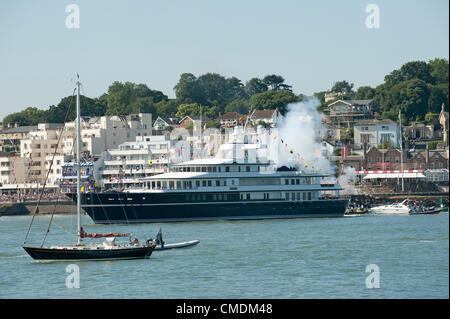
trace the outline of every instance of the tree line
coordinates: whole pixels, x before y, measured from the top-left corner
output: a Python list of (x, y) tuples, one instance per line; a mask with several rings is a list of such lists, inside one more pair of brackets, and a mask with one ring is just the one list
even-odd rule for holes
[[(217, 73), (207, 73), (197, 77), (190, 73), (183, 73), (174, 88), (176, 99), (171, 99), (159, 90), (150, 89), (147, 85), (116, 81), (109, 86), (107, 92), (96, 98), (81, 96), (80, 107), (82, 116), (125, 115), (136, 113), (152, 113), (155, 120), (159, 115), (169, 117), (202, 114), (212, 119), (217, 118), (220, 113), (235, 112), (246, 114), (251, 109), (278, 109), (283, 115), (289, 103), (301, 101), (307, 96), (300, 94), (295, 94), (282, 76), (273, 74), (260, 78), (254, 77), (244, 83), (236, 77), (227, 78)], [(324, 95), (331, 92), (340, 93), (339, 99), (374, 99), (382, 118), (397, 120), (399, 110), (408, 121), (424, 121), (427, 115), (439, 113), (443, 102), (448, 107), (449, 94), (448, 77), (448, 60), (437, 58), (428, 62), (420, 61), (409, 62), (385, 76), (384, 82), (376, 87), (362, 86), (354, 90), (354, 84), (346, 81), (337, 81), (330, 90), (318, 92), (314, 94), (321, 102), (321, 110), (327, 106), (324, 100)], [(20, 126), (42, 123), (63, 123), (73, 96), (66, 96), (56, 106), (52, 105), (46, 110), (35, 107), (29, 107), (20, 112), (9, 114), (3, 120), (3, 124), (17, 122)], [(71, 107), (67, 121), (75, 120), (75, 108)]]

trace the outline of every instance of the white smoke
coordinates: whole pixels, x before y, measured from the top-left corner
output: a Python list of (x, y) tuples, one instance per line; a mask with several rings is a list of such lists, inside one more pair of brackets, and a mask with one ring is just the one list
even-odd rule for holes
[(354, 183), (356, 182), (357, 176), (355, 168), (348, 166), (344, 168), (344, 171), (342, 175), (338, 177), (338, 182), (341, 186), (343, 189), (340, 194), (347, 195), (353, 195), (357, 193), (353, 186)]
[(327, 174), (333, 174), (335, 167), (323, 153), (324, 149), (322, 145), (322, 141), (326, 132), (326, 128), (323, 122), (324, 116), (317, 109), (321, 102), (316, 98), (311, 98), (301, 102), (289, 104), (285, 116), (280, 118), (276, 129), (271, 130), (271, 154), (277, 154), (276, 163), (280, 166), (294, 167), (308, 171), (310, 170)]

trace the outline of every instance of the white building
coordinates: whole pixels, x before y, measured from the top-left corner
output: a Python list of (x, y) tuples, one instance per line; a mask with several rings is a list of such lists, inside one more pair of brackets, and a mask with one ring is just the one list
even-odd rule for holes
[(379, 120), (373, 119), (375, 120), (362, 120), (357, 122), (354, 127), (354, 145), (355, 149), (361, 149), (364, 147), (364, 143), (367, 143), (367, 150), (371, 147), (377, 147), (381, 144), (388, 144), (393, 147), (399, 147), (401, 137), (399, 124), (389, 119)]
[[(152, 136), (152, 115), (149, 113), (140, 113), (126, 116), (107, 116), (87, 118), (83, 117), (81, 120), (81, 127), (82, 151), (87, 154), (93, 157), (100, 157), (105, 150), (117, 148), (122, 143), (129, 141), (135, 141), (137, 136)], [(76, 126), (76, 122), (70, 122), (65, 125), (66, 131), (63, 143), (64, 154), (73, 154), (76, 148), (74, 136)]]
[(111, 188), (123, 188), (138, 187), (142, 185), (139, 179), (157, 174), (166, 173), (168, 169), (171, 144), (170, 136), (163, 136), (138, 136), (135, 141), (122, 143), (117, 148), (109, 150), (103, 153), (102, 157), (98, 160), (99, 164), (94, 175), (101, 186), (106, 189)]

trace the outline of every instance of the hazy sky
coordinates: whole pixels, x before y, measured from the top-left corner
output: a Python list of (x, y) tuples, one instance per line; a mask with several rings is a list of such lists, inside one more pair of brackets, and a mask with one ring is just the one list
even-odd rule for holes
[[(218, 73), (227, 77), (235, 76), (245, 82), (253, 77), (262, 77), (268, 74), (279, 74), (292, 86), (295, 93), (309, 94), (330, 89), (335, 81), (345, 80), (355, 84), (355, 88), (365, 85), (375, 86), (383, 82), (384, 76), (408, 61), (420, 60), (427, 61), (436, 57), (449, 59), (449, 4), (447, 0), (414, 1), (392, 0), (387, 1), (285, 0), (233, 0), (99, 1), (74, 0), (70, 1), (51, 1), (1, 0), (0, 8), (0, 118), (29, 106), (47, 109), (49, 105), (59, 103), (61, 98), (72, 94), (75, 76), (78, 71), (84, 86), (84, 94), (90, 97), (97, 97), (104, 93), (113, 81), (129, 81), (147, 84), (150, 88), (160, 90), (170, 97), (174, 97), (173, 89), (182, 73), (188, 72), (198, 76), (208, 72)], [(66, 28), (66, 5), (77, 4), (80, 10), (80, 29)], [(380, 28), (367, 28), (365, 22), (368, 15), (365, 10), (370, 3), (378, 5), (380, 12)]]

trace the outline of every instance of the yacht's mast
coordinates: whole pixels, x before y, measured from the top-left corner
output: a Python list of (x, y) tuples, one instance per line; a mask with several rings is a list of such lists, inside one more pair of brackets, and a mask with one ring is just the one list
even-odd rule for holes
[(77, 155), (76, 159), (77, 175), (77, 245), (81, 245), (81, 142), (80, 113), (80, 93), (79, 95), (80, 87), (79, 78), (77, 73), (76, 91), (77, 93), (76, 105), (77, 121)]
[(403, 158), (403, 154), (402, 137), (401, 119), (401, 111), (399, 111), (400, 136), (400, 141), (401, 159), (401, 163), (402, 179), (401, 177), (402, 183), (402, 192), (404, 192), (404, 175)]

